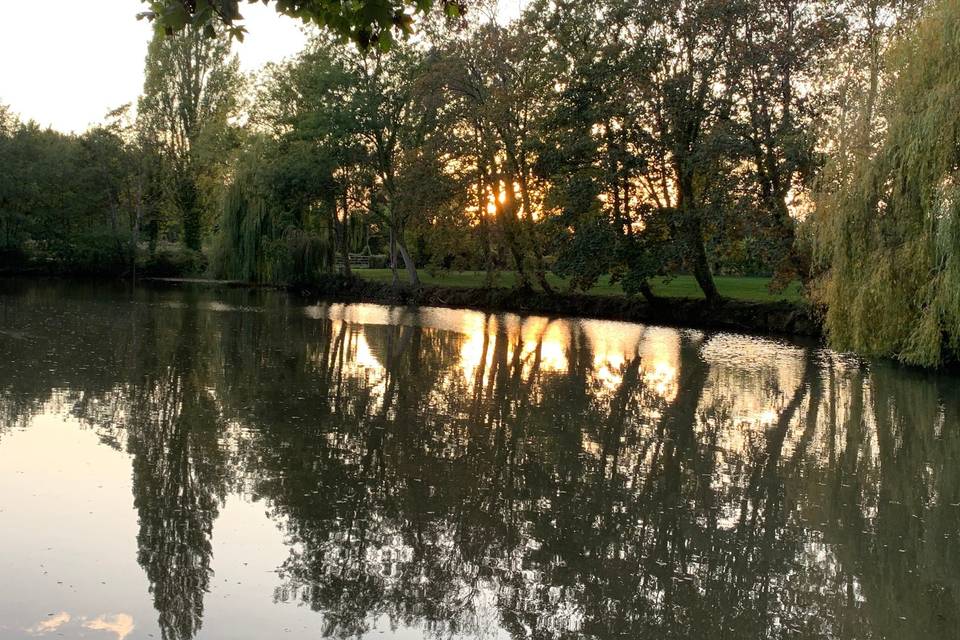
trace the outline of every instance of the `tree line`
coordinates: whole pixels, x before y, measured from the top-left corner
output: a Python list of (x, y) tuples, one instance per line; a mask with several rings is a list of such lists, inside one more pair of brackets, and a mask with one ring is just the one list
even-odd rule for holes
[[(364, 254), (392, 269), (395, 286), (419, 286), (418, 268), (483, 270), (490, 284), (500, 269), (516, 272), (518, 286), (554, 291), (547, 273), (561, 275), (573, 290), (589, 290), (603, 275), (653, 302), (652, 279), (679, 273), (692, 274), (709, 302), (720, 301), (714, 275), (768, 275), (775, 288), (800, 280), (813, 301), (826, 309), (826, 326), (835, 346), (932, 365), (957, 357), (960, 318), (956, 183), (958, 31), (958, 0), (663, 0), (603, 0), (586, 7), (568, 0), (532, 0), (517, 19), (504, 24), (485, 3), (442, 3), (443, 12), (417, 14), (415, 26), (404, 2), (369, 2), (368, 14), (315, 16), (295, 2), (276, 2), (277, 10), (322, 24), (302, 53), (251, 78), (241, 76), (229, 42), (238, 35), (237, 2), (170, 2), (149, 3), (160, 28), (148, 51), (144, 92), (136, 107), (79, 136), (62, 136), (4, 114), (0, 122), (0, 152), (10, 185), (0, 189), (0, 251), (7, 262), (30, 255), (75, 269), (90, 265), (161, 270), (202, 269), (220, 278), (307, 284), (335, 271), (351, 277), (351, 255)], [(77, 156), (76, 167), (48, 160)]]

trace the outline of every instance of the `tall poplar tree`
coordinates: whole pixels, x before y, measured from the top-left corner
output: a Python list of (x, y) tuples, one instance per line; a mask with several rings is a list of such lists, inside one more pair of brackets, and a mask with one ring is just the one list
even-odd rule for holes
[(204, 199), (202, 194), (201, 175), (212, 168), (222, 156), (210, 149), (221, 143), (230, 118), (236, 110), (241, 79), (238, 59), (231, 55), (231, 40), (225, 35), (209, 37), (197, 29), (189, 28), (173, 35), (156, 34), (149, 46), (146, 61), (144, 90), (137, 110), (145, 128), (162, 149), (170, 179), (170, 200), (179, 215), (183, 244), (196, 251), (201, 247)]

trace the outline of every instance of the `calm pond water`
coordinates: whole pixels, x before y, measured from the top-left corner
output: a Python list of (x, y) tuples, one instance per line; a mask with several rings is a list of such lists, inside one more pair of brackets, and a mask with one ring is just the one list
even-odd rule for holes
[(141, 289), (0, 280), (0, 638), (412, 638), (960, 638), (960, 379), (877, 364), (868, 367), (833, 352), (772, 339), (598, 321), (556, 320), (466, 311), (304, 303), (272, 291)]

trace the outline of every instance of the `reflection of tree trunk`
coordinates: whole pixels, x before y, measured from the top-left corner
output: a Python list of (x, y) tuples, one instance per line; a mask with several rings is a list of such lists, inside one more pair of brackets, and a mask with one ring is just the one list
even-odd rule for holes
[(641, 362), (640, 356), (634, 356), (627, 364), (615, 396), (611, 404), (611, 408), (603, 434), (603, 454), (604, 468), (608, 457), (611, 461), (611, 468), (616, 470), (618, 457), (622, 447), (621, 438), (627, 426), (627, 409), (632, 393), (639, 382), (639, 377)]
[(804, 430), (795, 447), (793, 455), (788, 465), (791, 470), (795, 470), (802, 460), (817, 430), (820, 406), (823, 401), (823, 374), (816, 360), (816, 352), (810, 348), (807, 357), (810, 363), (806, 366), (810, 367), (810, 375), (807, 411), (804, 421)]
[(791, 424), (805, 397), (813, 402), (811, 381), (818, 376), (815, 363), (806, 358), (804, 373), (791, 399), (781, 412), (775, 426), (767, 431), (767, 445), (765, 469), (764, 473), (768, 478), (773, 475), (780, 460), (784, 443)]
[(785, 477), (780, 463), (787, 434), (805, 398), (814, 404), (817, 400), (812, 391), (812, 381), (819, 376), (815, 361), (807, 357), (804, 373), (790, 400), (780, 413), (776, 424), (766, 430), (766, 445), (756, 461), (745, 489), (737, 531), (738, 545), (744, 552), (734, 561), (734, 574), (742, 576), (751, 576), (752, 588), (757, 594), (759, 613), (764, 616), (768, 615), (773, 579), (774, 563), (772, 557), (776, 550), (777, 537), (783, 526), (785, 517), (783, 481)]
[(496, 425), (491, 454), (491, 466), (489, 470), (490, 488), (481, 509), (492, 518), (501, 517), (493, 515), (500, 511), (512, 512), (509, 502), (512, 491), (512, 463), (516, 447), (515, 443), (521, 432), (522, 412), (519, 406), (522, 374), (521, 348), (515, 345), (513, 349), (512, 356), (508, 361), (509, 347), (509, 340), (506, 332), (499, 330), (495, 338), (490, 376), (493, 421)]
[[(860, 450), (864, 435), (864, 399), (863, 380), (862, 371), (856, 370), (853, 375), (850, 393), (849, 411), (845, 427), (845, 437), (844, 448), (839, 457), (839, 468), (844, 474), (851, 475), (855, 474)], [(878, 426), (883, 422), (878, 419)]]
[(700, 342), (682, 335), (680, 350), (680, 370), (677, 383), (679, 392), (674, 402), (664, 413), (664, 421), (668, 426), (675, 442), (687, 445), (695, 436), (697, 412), (709, 375), (710, 367), (703, 359), (700, 352), (701, 346)]
[[(953, 539), (960, 516), (955, 506), (958, 485), (956, 471), (957, 435), (955, 415), (949, 408), (955, 404), (955, 382), (951, 379), (944, 395), (929, 376), (883, 363), (873, 363), (867, 380), (858, 369), (850, 383), (850, 410), (843, 426), (848, 429), (833, 477), (832, 534), (840, 537), (837, 554), (849, 573), (856, 575), (862, 606), (870, 613), (868, 621), (876, 637), (897, 628), (910, 629), (903, 637), (926, 638), (953, 638), (959, 626), (957, 593), (946, 576), (956, 576), (957, 559)], [(908, 627), (902, 623), (904, 614), (909, 617)], [(875, 431), (876, 448), (869, 436)]]
[(487, 357), (490, 347), (490, 333), (489, 331), (490, 315), (485, 313), (483, 325), (483, 340), (480, 358), (474, 377), (473, 384), (473, 398), (475, 413), (481, 408), (483, 395), (483, 381), (486, 375)]
[[(644, 575), (661, 576), (672, 571), (682, 563), (683, 554), (688, 553), (684, 520), (694, 516), (689, 510), (684, 488), (686, 473), (692, 473), (699, 477), (710, 475), (698, 465), (696, 430), (698, 410), (709, 375), (709, 366), (700, 356), (700, 344), (684, 335), (680, 347), (680, 370), (677, 383), (680, 390), (674, 402), (663, 411), (657, 434), (658, 444), (651, 456), (650, 471), (641, 489), (642, 494), (649, 498), (644, 506), (648, 509), (640, 514), (644, 530), (640, 535), (651, 538), (653, 547), (645, 553), (649, 563)], [(664, 598), (673, 600), (674, 580), (665, 580), (663, 584), (667, 591)]]
[(133, 457), (133, 482), (134, 502), (139, 514), (138, 560), (148, 576), (163, 638), (189, 640), (199, 632), (203, 620), (204, 600), (212, 574), (212, 528), (229, 481), (229, 473), (219, 445), (220, 429), (219, 413), (206, 391), (209, 381), (203, 366), (210, 354), (197, 352), (201, 339), (196, 304), (188, 304), (172, 350), (167, 359), (146, 360), (151, 363), (131, 403), (128, 448)]

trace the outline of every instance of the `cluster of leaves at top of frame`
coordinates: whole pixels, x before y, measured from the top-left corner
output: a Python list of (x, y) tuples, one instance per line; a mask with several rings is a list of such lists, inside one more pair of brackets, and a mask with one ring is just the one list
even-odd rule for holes
[[(278, 13), (327, 29), (339, 36), (353, 41), (364, 50), (375, 46), (383, 50), (390, 49), (396, 32), (406, 37), (412, 33), (415, 15), (427, 13), (439, 4), (447, 18), (453, 20), (463, 15), (467, 2), (463, 0), (354, 0), (347, 2), (336, 0), (247, 0), (250, 5), (259, 2), (265, 5), (272, 3)], [(142, 0), (150, 8), (138, 14), (138, 18), (152, 20), (159, 29), (169, 34), (178, 32), (190, 25), (212, 37), (219, 31), (224, 30), (232, 37), (242, 41), (247, 30), (239, 23), (243, 18), (240, 9), (241, 0)]]

